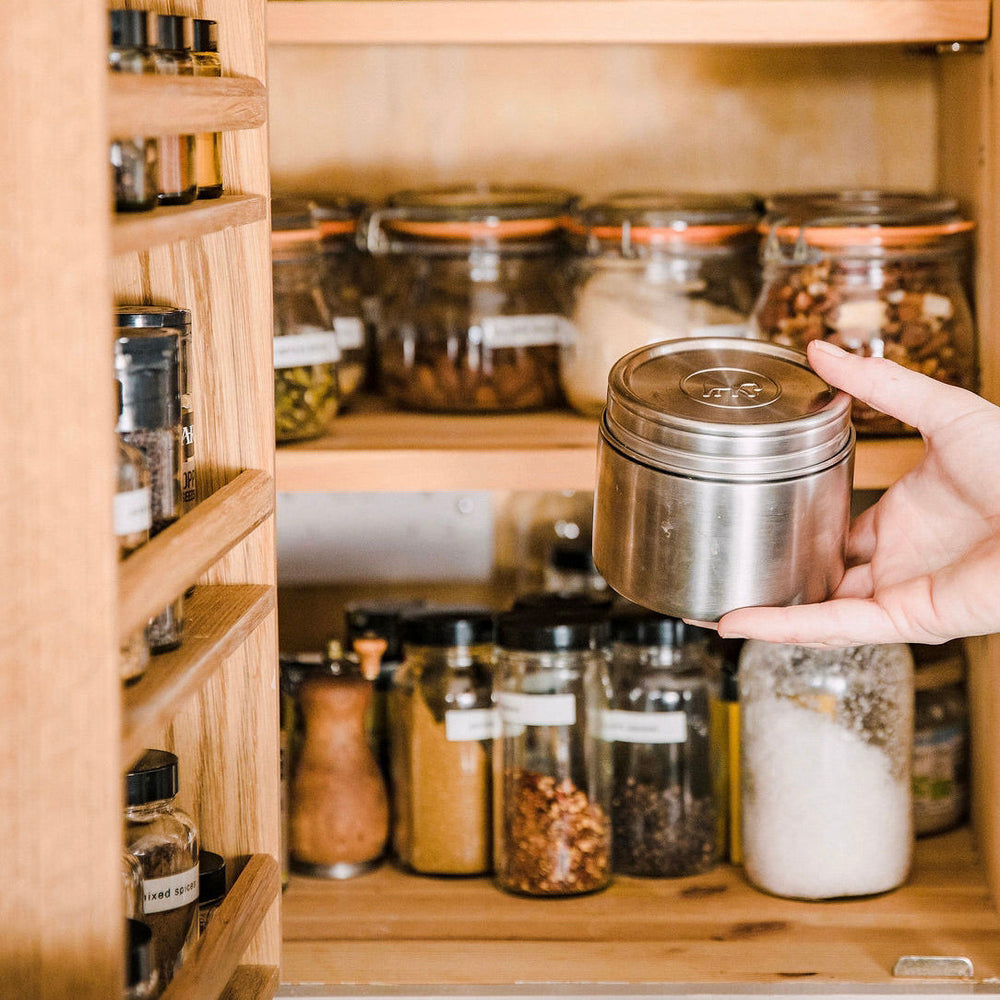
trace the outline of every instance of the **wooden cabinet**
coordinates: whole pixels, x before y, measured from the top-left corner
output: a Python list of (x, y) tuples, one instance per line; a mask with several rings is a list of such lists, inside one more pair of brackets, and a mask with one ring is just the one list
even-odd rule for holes
[[(171, 746), (180, 756), (181, 804), (197, 821), (204, 847), (230, 858), (229, 916), (209, 931), (170, 996), (203, 997), (272, 995), (279, 959), (279, 853), (272, 390), (264, 21), (263, 0), (141, 4), (157, 11), (212, 17), (218, 21), (225, 80), (108, 79), (106, 5), (92, 0), (62, 0), (24, 6), (6, 16), (0, 47), (6, 134), (0, 166), (8, 209), (0, 259), (5, 346), (2, 453), (9, 478), (3, 502), (0, 670), (2, 853), (12, 879), (0, 897), (5, 933), (0, 949), (0, 995), (37, 998), (108, 998), (120, 995), (123, 979), (122, 847), (123, 771), (145, 746)], [(113, 305), (115, 301), (162, 301), (191, 309), (199, 506), (119, 568), (111, 527), (114, 478)], [(110, 213), (109, 137), (194, 131), (224, 129), (226, 198), (117, 219)], [(118, 639), (197, 580), (181, 649), (153, 660), (144, 679), (123, 694), (118, 675)]]
[[(379, 196), (399, 186), (479, 179), (557, 183), (593, 196), (613, 189), (662, 186), (725, 191), (867, 186), (946, 190), (978, 220), (977, 295), (983, 394), (1000, 402), (1000, 297), (996, 283), (1000, 226), (995, 136), (1000, 120), (996, 48), (989, 40), (989, 3), (944, 0), (338, 0), (269, 2), (272, 184), (302, 191), (337, 188)], [(971, 829), (920, 841), (912, 878), (903, 890), (874, 899), (814, 905), (762, 896), (727, 866), (698, 878), (672, 881), (618, 879), (610, 891), (587, 898), (549, 902), (504, 897), (485, 879), (451, 881), (410, 878), (390, 868), (343, 885), (293, 878), (283, 904), (283, 981), (327, 983), (334, 996), (377, 983), (402, 990), (428, 984), (471, 993), (488, 983), (527, 995), (552, 982), (569, 993), (676, 991), (718, 993), (739, 990), (906, 988), (891, 974), (901, 954), (965, 955), (974, 961), (976, 981), (995, 983), (1000, 970), (1000, 810), (1000, 639), (969, 641), (974, 739), (974, 815)], [(596, 424), (567, 413), (476, 419), (392, 413), (373, 408), (343, 415), (327, 438), (277, 450), (276, 486), (288, 491), (592, 489)], [(918, 441), (865, 441), (859, 448), (856, 487), (886, 488), (922, 457)]]

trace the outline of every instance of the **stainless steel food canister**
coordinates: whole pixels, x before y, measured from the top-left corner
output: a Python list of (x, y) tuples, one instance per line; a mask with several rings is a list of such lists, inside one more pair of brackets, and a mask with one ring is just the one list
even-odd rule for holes
[(849, 523), (855, 437), (850, 418), (850, 396), (829, 386), (812, 371), (803, 352), (767, 343), (720, 338), (694, 338), (657, 343), (640, 348), (619, 359), (610, 371), (607, 402), (600, 427), (594, 522), (594, 558), (609, 586), (633, 602), (672, 616), (713, 622), (739, 606), (807, 604), (827, 597), (843, 576)]

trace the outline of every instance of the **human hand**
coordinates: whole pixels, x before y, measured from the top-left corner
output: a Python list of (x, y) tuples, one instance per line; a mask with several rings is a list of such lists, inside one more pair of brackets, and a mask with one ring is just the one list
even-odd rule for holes
[(859, 358), (819, 339), (809, 344), (808, 356), (813, 369), (829, 383), (920, 430), (926, 444), (926, 457), (853, 522), (848, 539), (847, 572), (831, 597), (822, 603), (781, 608), (744, 608), (725, 614), (717, 624), (720, 636), (757, 638), (772, 642), (837, 646), (892, 642), (939, 643), (949, 639), (1000, 631), (1000, 409), (973, 393), (937, 381), (881, 358)]

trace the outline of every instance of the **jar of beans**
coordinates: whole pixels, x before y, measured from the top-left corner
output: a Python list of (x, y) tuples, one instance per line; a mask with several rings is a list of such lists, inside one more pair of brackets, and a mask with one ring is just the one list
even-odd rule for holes
[[(850, 191), (839, 198), (832, 194), (775, 199), (765, 220), (764, 286), (754, 311), (752, 333), (803, 351), (810, 340), (824, 339), (858, 355), (884, 357), (946, 383), (976, 390), (974, 323), (968, 299), (966, 269), (972, 224), (946, 199), (907, 194)], [(852, 414), (857, 432), (868, 435), (897, 435), (915, 433), (913, 428), (855, 399)]]
[(375, 259), (379, 299), (378, 372), (382, 392), (395, 404), (415, 410), (447, 412), (489, 412), (522, 411), (552, 407), (562, 401), (558, 372), (559, 346), (571, 333), (565, 314), (564, 271), (564, 219), (574, 199), (568, 192), (530, 187), (475, 187), (397, 192), (384, 206), (366, 213), (364, 241)]

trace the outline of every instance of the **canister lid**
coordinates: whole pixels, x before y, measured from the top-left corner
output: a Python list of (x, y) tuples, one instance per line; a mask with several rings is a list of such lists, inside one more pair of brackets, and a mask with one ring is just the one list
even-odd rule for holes
[(147, 749), (139, 759), (126, 774), (126, 804), (130, 806), (174, 798), (178, 791), (178, 757), (170, 751), (155, 749)]
[(417, 612), (403, 618), (401, 625), (402, 642), (406, 645), (449, 647), (476, 645), (492, 643), (495, 637), (495, 615), (491, 610), (483, 608), (436, 608), (432, 610)]
[(690, 338), (657, 343), (634, 350), (617, 361), (610, 371), (608, 397), (600, 432), (610, 445), (627, 457), (663, 471), (706, 478), (766, 480), (816, 472), (844, 458), (853, 448), (854, 434), (850, 419), (850, 396), (830, 386), (811, 370), (804, 353), (768, 342), (726, 338)]
[(580, 652), (599, 649), (606, 645), (610, 638), (610, 624), (606, 616), (596, 617), (585, 609), (576, 611), (568, 609), (563, 610), (527, 608), (502, 613), (498, 618), (497, 644), (501, 649), (529, 652)]
[(164, 304), (121, 304), (116, 307), (116, 321), (118, 329), (184, 329), (191, 324), (191, 311)]

